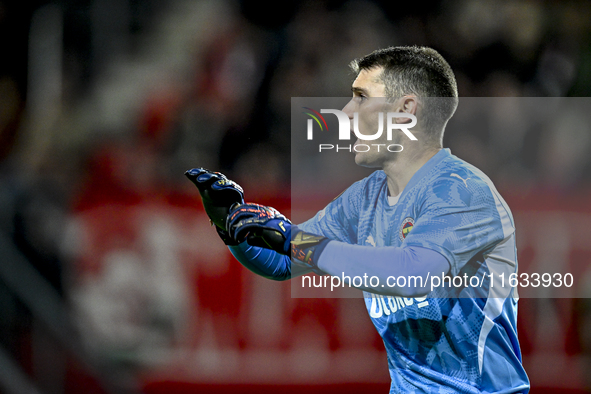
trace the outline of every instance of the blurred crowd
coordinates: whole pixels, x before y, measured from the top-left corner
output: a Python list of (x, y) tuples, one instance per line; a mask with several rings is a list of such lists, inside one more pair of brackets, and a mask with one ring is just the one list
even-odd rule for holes
[[(114, 94), (107, 98), (113, 106), (130, 107), (122, 98), (135, 102), (133, 110), (110, 122), (97, 121), (79, 112), (101, 113), (88, 98), (103, 88), (104, 75), (112, 71), (111, 64), (155, 45), (160, 17), (179, 4), (144, 0), (117, 2), (105, 0), (48, 2), (43, 0), (16, 5), (3, 1), (0, 15), (4, 35), (16, 37), (5, 44), (2, 81), (2, 157), (12, 173), (22, 171), (32, 176), (49, 165), (57, 167), (50, 172), (65, 184), (79, 183), (94, 151), (102, 144), (128, 145), (142, 164), (130, 164), (135, 170), (128, 177), (158, 176), (157, 184), (175, 182), (178, 172), (198, 163), (248, 178), (249, 168), (259, 168), (262, 177), (289, 182), (289, 110), (291, 97), (347, 97), (352, 77), (347, 66), (349, 61), (386, 45), (432, 45), (446, 57), (456, 72), (461, 97), (586, 97), (591, 89), (590, 27), (591, 5), (584, 1), (550, 2), (524, 1), (429, 1), (419, 7), (413, 4), (391, 7), (383, 1), (292, 1), (278, 12), (272, 12), (271, 3), (253, 1), (201, 2), (206, 28), (199, 31), (203, 38), (184, 41), (194, 48), (182, 48), (192, 56), (173, 79), (165, 67), (148, 74), (135, 95)], [(35, 54), (28, 29), (32, 22), (44, 33), (41, 16), (51, 20), (52, 13), (38, 11), (51, 5), (57, 6), (62, 43), (54, 47), (62, 51), (55, 98), (31, 85), (49, 73), (36, 79), (34, 73), (43, 60), (26, 59)], [(582, 152), (590, 143), (583, 133), (555, 129), (534, 131), (540, 136), (521, 144), (519, 135), (510, 155), (524, 159), (531, 171), (510, 171), (514, 183), (545, 181), (542, 175), (553, 160), (539, 140), (560, 138), (563, 132)], [(475, 132), (467, 147), (458, 146), (459, 151), (478, 151), (481, 157), (473, 160), (492, 176), (507, 171), (491, 157), (505, 148), (503, 139), (496, 136), (498, 127)], [(587, 183), (586, 158), (577, 155), (575, 165), (562, 170), (571, 174), (581, 171), (580, 180)], [(155, 156), (157, 170), (149, 169), (151, 153)], [(56, 111), (39, 108), (51, 100)], [(148, 182), (144, 179), (130, 179), (123, 183)], [(447, 138), (454, 149), (454, 135)], [(275, 165), (256, 166), (261, 162)]]
[[(291, 97), (348, 97), (353, 78), (347, 63), (378, 48), (394, 45), (429, 45), (441, 52), (455, 71), (461, 97), (505, 97), (490, 104), (496, 108), (491, 119), (454, 119), (444, 140), (454, 153), (483, 169), (504, 192), (536, 188), (565, 194), (584, 192), (590, 187), (591, 100), (591, 5), (588, 1), (557, 1), (429, 0), (422, 3), (346, 0), (276, 2), (247, 0), (228, 1), (86, 0), (32, 0), (18, 2), (0, 1), (0, 53), (0, 240), (3, 247), (25, 258), (67, 304), (71, 298), (80, 244), (85, 241), (70, 218), (112, 204), (133, 204), (146, 201), (179, 204), (182, 195), (194, 193), (182, 172), (196, 166), (220, 170), (243, 185), (249, 199), (278, 199), (289, 204)], [(30, 328), (32, 306), (21, 300), (4, 273), (0, 279), (0, 341), (17, 359), (25, 357), (22, 344)], [(114, 283), (133, 283), (133, 259), (116, 256), (129, 266), (112, 271)], [(540, 107), (529, 111), (526, 118), (512, 97), (540, 97)], [(144, 242), (156, 243), (162, 233), (153, 233)], [(154, 324), (168, 324), (165, 317)]]

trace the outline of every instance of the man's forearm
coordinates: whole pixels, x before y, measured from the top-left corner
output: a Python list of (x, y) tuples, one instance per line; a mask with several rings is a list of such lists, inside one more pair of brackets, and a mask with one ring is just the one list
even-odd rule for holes
[[(331, 241), (327, 245), (318, 259), (318, 269), (330, 275), (341, 277), (377, 277), (373, 282), (379, 284), (374, 287), (359, 286), (360, 289), (379, 294), (408, 297), (424, 296), (430, 292), (430, 286), (427, 282), (427, 277), (436, 275), (440, 276), (449, 272), (450, 266), (446, 258), (437, 252), (426, 248), (418, 247), (376, 247), (346, 244), (341, 242)], [(407, 280), (404, 287), (392, 286), (393, 279), (401, 276), (408, 278), (413, 277), (417, 280)]]
[(287, 280), (312, 271), (311, 269), (297, 265), (292, 265), (289, 256), (278, 253), (270, 249), (250, 245), (246, 242), (243, 242), (236, 246), (229, 246), (230, 251), (239, 262), (248, 269), (258, 275), (274, 280), (280, 281)]

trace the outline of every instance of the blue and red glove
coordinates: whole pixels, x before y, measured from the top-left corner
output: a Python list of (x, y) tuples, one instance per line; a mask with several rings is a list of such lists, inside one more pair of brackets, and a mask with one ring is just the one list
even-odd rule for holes
[(284, 251), (289, 245), (291, 226), (291, 222), (283, 215), (273, 208), (253, 203), (247, 203), (239, 205), (238, 204), (232, 207), (227, 219), (226, 231), (236, 242), (240, 243), (246, 240), (250, 245), (262, 247), (274, 250), (279, 253), (286, 254)]
[(312, 234), (302, 231), (274, 208), (252, 203), (236, 204), (232, 208), (227, 221), (226, 231), (236, 242), (240, 243), (246, 240), (249, 245), (271, 249), (278, 253), (289, 256), (296, 262), (311, 268), (316, 268), (317, 260), (321, 252), (330, 240), (325, 237)]

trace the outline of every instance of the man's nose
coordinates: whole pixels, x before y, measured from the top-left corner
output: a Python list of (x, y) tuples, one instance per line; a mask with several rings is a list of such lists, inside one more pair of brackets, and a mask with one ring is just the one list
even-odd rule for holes
[(352, 98), (342, 110), (349, 118), (349, 119), (353, 119), (354, 111), (354, 102)]

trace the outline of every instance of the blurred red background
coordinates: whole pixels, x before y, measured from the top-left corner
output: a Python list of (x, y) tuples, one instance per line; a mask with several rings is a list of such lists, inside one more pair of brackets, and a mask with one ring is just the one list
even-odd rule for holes
[[(446, 134), (445, 146), (489, 175), (512, 208), (516, 223), (520, 266), (527, 271), (573, 273), (576, 285), (569, 289), (523, 289), (519, 306), (519, 333), (525, 367), (532, 381), (532, 393), (573, 393), (590, 391), (591, 349), (591, 275), (589, 269), (591, 237), (589, 93), (591, 89), (591, 3), (584, 1), (429, 1), (422, 5), (367, 1), (290, 2), (269, 18), (274, 5), (248, 1), (125, 0), (0, 1), (0, 64), (0, 392), (85, 393), (288, 392), (385, 392), (390, 387), (385, 352), (360, 299), (292, 299), (290, 284), (268, 281), (251, 274), (234, 260), (210, 227), (195, 189), (182, 174), (197, 165), (224, 172), (245, 187), (247, 199), (272, 206), (291, 217), (303, 216), (290, 207), (290, 98), (348, 96), (352, 77), (346, 66), (351, 59), (389, 45), (430, 45), (439, 50), (455, 69), (461, 97), (542, 97), (532, 112), (537, 120), (568, 102), (572, 109), (546, 123), (520, 123), (519, 111), (507, 100), (489, 125)], [(319, 210), (340, 191), (317, 190), (305, 211)]]

